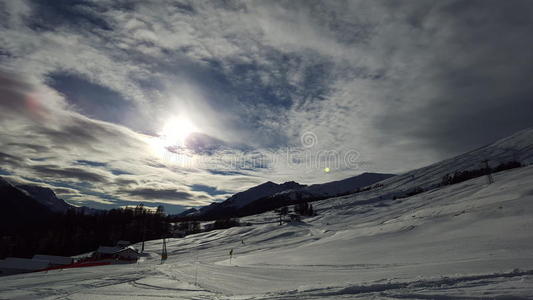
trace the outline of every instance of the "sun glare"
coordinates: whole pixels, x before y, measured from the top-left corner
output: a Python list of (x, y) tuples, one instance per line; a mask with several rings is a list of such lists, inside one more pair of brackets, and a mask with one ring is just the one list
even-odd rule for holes
[(163, 127), (160, 133), (160, 137), (164, 142), (168, 146), (183, 146), (186, 140), (189, 135), (197, 130), (196, 126), (192, 122), (186, 118), (180, 117), (175, 117), (168, 120)]

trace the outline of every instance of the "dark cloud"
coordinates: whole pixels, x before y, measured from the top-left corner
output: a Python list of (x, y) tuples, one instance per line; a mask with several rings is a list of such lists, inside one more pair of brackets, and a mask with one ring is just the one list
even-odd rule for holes
[(228, 191), (220, 190), (216, 187), (200, 184), (195, 184), (191, 186), (191, 190), (196, 191), (200, 191), (208, 193), (210, 195), (215, 195), (213, 196), (220, 195), (229, 194), (229, 192)]
[(11, 118), (13, 113), (31, 117), (38, 113), (40, 108), (39, 103), (30, 97), (29, 92), (31, 89), (31, 84), (27, 83), (22, 77), (16, 74), (0, 69), (0, 92), (2, 97), (0, 101), (0, 115)]
[(221, 140), (210, 136), (206, 134), (194, 133), (187, 138), (185, 142), (185, 147), (194, 151), (195, 153), (200, 154), (212, 155), (218, 150), (222, 148), (227, 148), (227, 144)]
[[(413, 139), (445, 157), (475, 148), (533, 125), (533, 119), (529, 116), (533, 108), (533, 88), (529, 81), (533, 74), (533, 54), (530, 50), (533, 46), (533, 40), (529, 38), (533, 30), (533, 5), (527, 1), (510, 1), (505, 3), (498, 1), (450, 1), (443, 5), (434, 4), (431, 10), (415, 10), (407, 12), (406, 19), (424, 20), (415, 22), (426, 29), (421, 36), (404, 36), (403, 39), (411, 40), (422, 39), (431, 35), (442, 37), (428, 40), (435, 43), (412, 53), (404, 58), (411, 61), (423, 60), (425, 65), (420, 69), (413, 68), (413, 72), (423, 74), (411, 85), (411, 90), (394, 95), (401, 101), (395, 103), (391, 102), (376, 121), (377, 128), (384, 133), (383, 138), (400, 139)], [(397, 53), (407, 49), (396, 48)]]
[(61, 168), (57, 166), (53, 165), (35, 165), (31, 166), (31, 170), (40, 176), (48, 178), (54, 178), (58, 180), (65, 179), (77, 179), (77, 180), (89, 183), (96, 183), (100, 184), (108, 182), (109, 178), (104, 173), (100, 172), (96, 172), (81, 168), (71, 167)]
[(103, 167), (107, 166), (107, 163), (101, 162), (92, 161), (86, 160), (77, 160), (75, 163), (77, 164), (90, 166), (97, 167)]
[[(65, 97), (66, 102), (70, 105), (72, 109), (84, 115), (93, 119), (104, 121), (125, 126), (133, 130), (149, 134), (155, 132), (154, 122), (145, 115), (140, 107), (133, 100), (126, 97), (121, 93), (106, 86), (92, 82), (91, 80), (82, 75), (71, 72), (54, 72), (47, 75), (47, 84)], [(144, 86), (148, 90), (152, 90), (157, 87)]]
[(5, 169), (6, 165), (9, 169), (14, 169), (19, 168), (24, 166), (23, 162), (22, 164), (23, 158), (19, 157), (9, 154), (1, 152), (0, 153), (0, 167)]
[(131, 175), (132, 173), (122, 170), (116, 169), (112, 169), (110, 170), (113, 175)]
[(47, 153), (51, 150), (47, 147), (42, 145), (26, 143), (9, 143), (6, 145), (11, 146), (12, 146), (23, 149), (30, 149), (34, 152), (38, 154), (41, 153)]
[(54, 192), (57, 194), (67, 195), (67, 194), (71, 195), (75, 195), (79, 193), (77, 190), (68, 188), (58, 187), (53, 187)]
[(119, 185), (117, 186), (122, 186), (134, 184), (136, 185), (139, 183), (138, 180), (129, 178), (125, 178), (117, 177), (114, 180), (115, 184)]
[[(323, 170), (306, 168), (298, 156), (287, 158), (283, 150), (301, 147), (301, 134), (310, 131), (318, 137), (315, 150), (357, 151), (361, 157), (359, 166), (373, 171), (402, 172), (482, 145), (532, 124), (533, 90), (529, 81), (533, 74), (533, 24), (533, 4), (529, 1), (411, 1), (405, 4), (392, 1), (239, 1), (178, 3), (170, 1), (105, 2), (100, 1), (31, 1), (27, 3), (13, 0), (0, 4), (0, 66), (7, 71), (0, 71), (0, 161), (5, 171), (49, 181), (63, 179), (76, 181), (69, 187), (81, 192), (73, 201), (92, 201), (100, 206), (118, 204), (121, 196), (142, 200), (159, 199), (200, 206), (198, 199), (209, 201), (274, 178), (312, 183), (323, 180)], [(190, 137), (185, 147), (151, 145), (167, 119), (184, 114), (203, 132)], [(166, 159), (160, 152), (173, 155), (190, 154), (192, 165), (181, 165)], [(346, 168), (330, 176), (347, 177), (362, 171)]]
[(223, 175), (227, 176), (238, 175), (246, 175), (245, 173), (237, 171), (225, 170), (221, 170), (207, 169), (206, 171), (210, 173), (210, 174), (217, 175)]
[(170, 188), (164, 188), (160, 189), (154, 188), (137, 188), (139, 189), (127, 190), (121, 191), (129, 195), (144, 198), (150, 200), (150, 199), (169, 200), (183, 201), (184, 200), (192, 200), (195, 196), (191, 193), (179, 191), (175, 189)]
[(80, 147), (82, 146), (95, 152), (101, 151), (94, 146), (104, 143), (115, 143), (122, 146), (135, 148), (141, 146), (140, 142), (134, 140), (124, 132), (114, 127), (92, 121), (90, 119), (78, 118), (73, 118), (58, 127), (40, 127), (32, 128), (32, 132), (38, 134), (48, 137), (53, 147), (61, 148)]
[(28, 24), (32, 29), (40, 31), (52, 31), (61, 26), (69, 27), (73, 26), (90, 30), (94, 30), (98, 29), (105, 30), (112, 30), (111, 24), (99, 15), (106, 10), (89, 1), (81, 0), (59, 0), (53, 1), (37, 0), (32, 2), (34, 14), (30, 16)]

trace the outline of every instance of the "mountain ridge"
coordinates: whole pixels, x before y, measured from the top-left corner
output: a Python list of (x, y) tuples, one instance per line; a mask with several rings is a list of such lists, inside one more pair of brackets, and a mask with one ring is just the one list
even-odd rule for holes
[(332, 197), (351, 192), (355, 192), (358, 189), (371, 185), (395, 175), (391, 174), (370, 173), (365, 172), (358, 175), (340, 180), (319, 184), (307, 185), (303, 185), (293, 181), (290, 181), (279, 184), (269, 181), (235, 194), (221, 203), (213, 203), (185, 216), (192, 216), (208, 218), (225, 218), (246, 215), (267, 209), (273, 209), (281, 206), (298, 203), (307, 199)]

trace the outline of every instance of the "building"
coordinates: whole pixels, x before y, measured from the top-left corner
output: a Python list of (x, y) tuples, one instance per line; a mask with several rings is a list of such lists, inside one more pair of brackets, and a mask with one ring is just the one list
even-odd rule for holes
[(49, 261), (45, 260), (32, 259), (22, 258), (9, 257), (3, 260), (0, 260), (0, 275), (10, 275), (24, 273), (32, 272), (36, 271), (43, 270), (49, 267), (50, 265)]
[(116, 243), (117, 248), (118, 247), (124, 248), (131, 245), (131, 242), (130, 241), (120, 240)]
[(137, 261), (140, 256), (139, 252), (134, 248), (130, 246), (124, 248), (115, 246), (115, 247), (100, 246), (94, 253), (93, 256), (95, 259), (102, 260), (108, 259), (126, 261)]
[(117, 252), (116, 253), (116, 257), (120, 260), (131, 261), (135, 261), (135, 262), (139, 259), (140, 255), (138, 251), (134, 248), (130, 246), (131, 247), (127, 247)]
[(44, 260), (49, 261), (50, 267), (52, 267), (71, 264), (74, 262), (73, 258), (69, 257), (62, 256), (46, 255), (41, 255), (37, 254), (39, 255), (34, 255), (32, 259), (35, 260)]
[(170, 237), (177, 238), (182, 238), (186, 236), (187, 234), (187, 232), (185, 231), (176, 230), (172, 232), (172, 236)]
[(99, 246), (97, 250), (93, 253), (94, 258), (99, 259), (114, 259), (115, 257), (115, 253), (123, 249), (122, 247), (118, 247), (114, 246), (114, 247), (103, 246)]
[(209, 223), (207, 223), (203, 225), (204, 231), (208, 231), (216, 229), (215, 228), (215, 223), (213, 222)]

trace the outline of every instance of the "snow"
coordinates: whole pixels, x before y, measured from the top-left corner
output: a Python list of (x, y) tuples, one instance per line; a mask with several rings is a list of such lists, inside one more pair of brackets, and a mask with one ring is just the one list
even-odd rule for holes
[(315, 184), (308, 187), (304, 189), (304, 191), (316, 196), (333, 196), (355, 191), (358, 188), (362, 188), (371, 185), (375, 183), (394, 176), (393, 174), (365, 173), (364, 173), (357, 176), (348, 178), (343, 180), (335, 181), (322, 184)]
[[(483, 177), (422, 193), (408, 198), (384, 201), (385, 206), (374, 203), (358, 204), (374, 194), (363, 195), (359, 194), (320, 201), (314, 205), (319, 214), (302, 222), (277, 225), (277, 215), (270, 213), (244, 218), (242, 222), (251, 222), (252, 226), (238, 227), (192, 235), (182, 239), (170, 239), (167, 243), (169, 255), (167, 262), (160, 265), (161, 240), (147, 242), (145, 246), (149, 255), (136, 264), (61, 270), (3, 277), (0, 283), (0, 298), (18, 299), (39, 298), (100, 299), (219, 299), (223, 298), (246, 299), (260, 299), (389, 298), (436, 298), (481, 296), (486, 297), (506, 296), (525, 297), (533, 294), (533, 244), (530, 233), (533, 226), (533, 165), (494, 174), (495, 184), (488, 185)], [(234, 248), (234, 257), (229, 265), (229, 250)]]
[[(444, 174), (460, 169), (478, 167), (480, 160), (487, 158), (494, 162), (514, 157), (531, 162), (533, 137), (530, 132), (523, 132), (516, 136), (517, 151), (501, 150), (513, 145), (512, 140), (501, 141), (446, 161), (382, 181), (383, 187), (356, 194), (327, 199), (313, 203), (317, 216), (304, 218), (301, 222), (278, 225), (278, 216), (271, 212), (244, 218), (240, 221), (252, 225), (190, 235), (184, 238), (167, 240), (168, 258), (164, 264), (159, 263), (163, 240), (148, 241), (145, 246), (145, 255), (138, 263), (51, 271), (2, 277), (0, 281), (0, 299), (295, 299), (454, 299), (458, 298), (527, 299), (533, 295), (533, 165), (493, 174), (495, 183), (489, 185), (485, 177), (475, 178), (458, 184), (441, 187), (436, 186)], [(415, 187), (423, 187), (425, 192), (409, 197), (392, 200), (394, 196)], [(234, 254), (230, 261), (229, 253), (232, 248)]]

